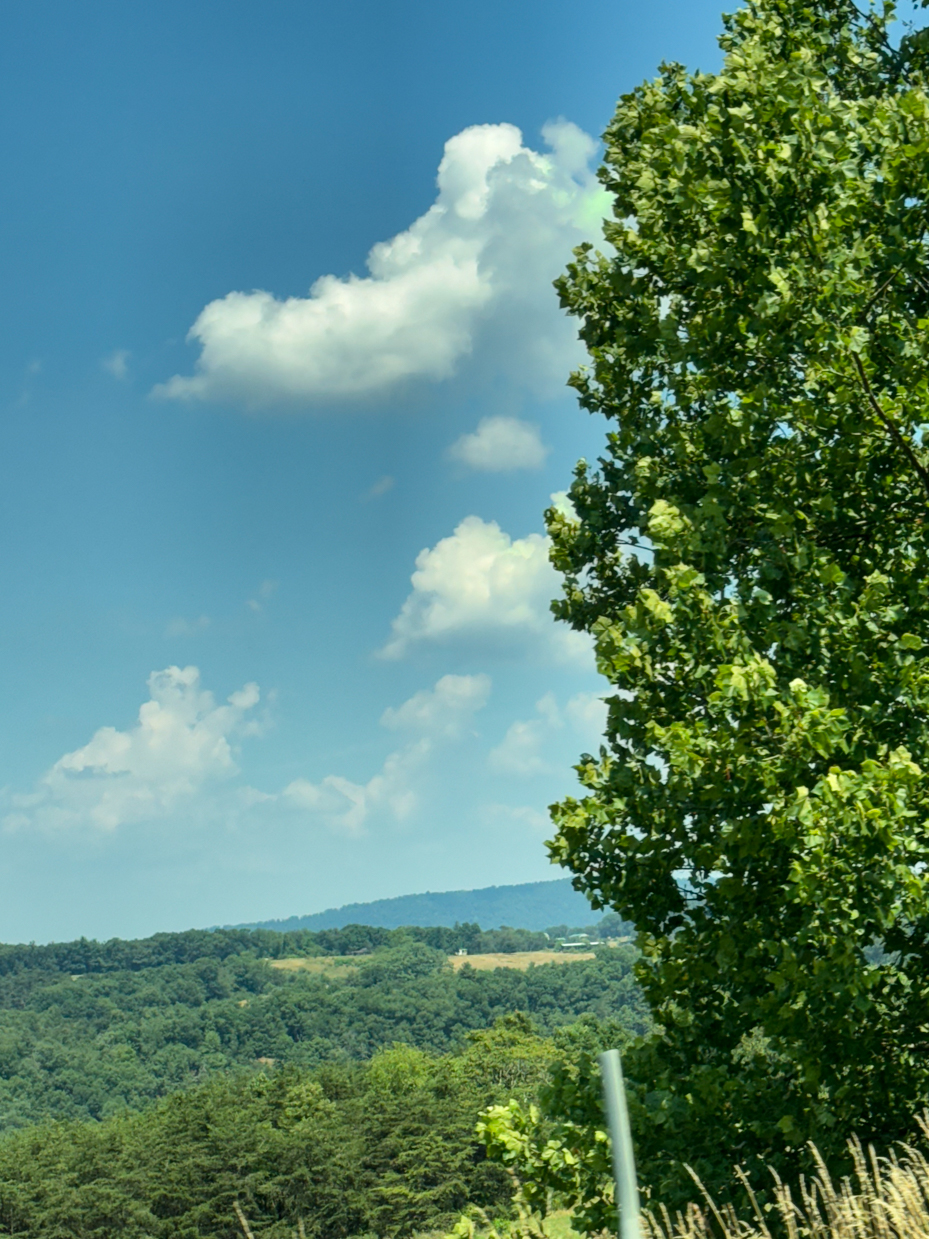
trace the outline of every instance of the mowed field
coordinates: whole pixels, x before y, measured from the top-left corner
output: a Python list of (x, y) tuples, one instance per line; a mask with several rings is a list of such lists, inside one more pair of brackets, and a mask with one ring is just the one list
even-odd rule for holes
[[(594, 958), (594, 952), (562, 952), (550, 950), (527, 952), (475, 954), (464, 956), (450, 956), (449, 961), (456, 971), (467, 965), (478, 970), (490, 970), (498, 968), (525, 970), (531, 966), (551, 963), (568, 964), (574, 961)], [(275, 968), (288, 971), (301, 971), (332, 976), (341, 976), (358, 967), (365, 957), (353, 957), (324, 956), (286, 958), (267, 961)]]
[(550, 950), (527, 952), (475, 954), (466, 956), (450, 956), (449, 960), (456, 971), (467, 965), (479, 970), (490, 970), (501, 967), (524, 970), (534, 965), (553, 963), (566, 964), (576, 960), (591, 959), (595, 957), (593, 952), (562, 952)]
[(288, 971), (304, 971), (316, 974), (325, 974), (331, 976), (342, 976), (358, 967), (359, 959), (354, 957), (322, 956), (320, 957), (299, 957), (268, 960), (272, 968)]

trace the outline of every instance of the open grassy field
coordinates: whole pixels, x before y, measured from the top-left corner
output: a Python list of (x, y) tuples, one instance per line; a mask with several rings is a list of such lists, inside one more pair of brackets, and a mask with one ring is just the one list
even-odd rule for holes
[(476, 954), (464, 956), (449, 956), (450, 962), (456, 971), (467, 965), (479, 970), (491, 970), (497, 968), (509, 968), (524, 970), (533, 965), (552, 963), (565, 964), (578, 960), (594, 959), (594, 952), (562, 952), (551, 950), (542, 950), (529, 952)]
[(303, 971), (315, 974), (323, 974), (335, 977), (343, 976), (357, 967), (359, 963), (359, 957), (321, 956), (315, 957), (298, 957), (269, 960), (271, 967), (286, 971)]
[[(466, 956), (450, 956), (449, 960), (456, 971), (467, 965), (479, 970), (491, 970), (497, 968), (524, 970), (533, 965), (552, 963), (564, 964), (594, 958), (593, 952), (562, 952), (551, 950), (528, 952), (475, 954)], [(319, 956), (286, 958), (268, 961), (272, 967), (287, 971), (303, 971), (318, 975), (343, 976), (363, 962), (364, 957), (350, 956)]]

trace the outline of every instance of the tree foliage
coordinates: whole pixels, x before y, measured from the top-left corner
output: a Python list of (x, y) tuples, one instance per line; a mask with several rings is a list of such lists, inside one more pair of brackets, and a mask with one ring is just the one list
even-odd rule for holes
[[(471, 1033), (518, 1009), (527, 1012), (545, 1034), (585, 1013), (626, 1019), (630, 1028), (644, 1029), (648, 1020), (632, 972), (632, 947), (606, 948), (598, 959), (517, 969), (452, 971), (443, 953), (391, 930), (390, 943), (318, 973), (275, 969), (252, 948), (230, 953), (222, 937), (204, 934), (198, 947), (217, 952), (197, 959), (185, 934), (174, 945), (183, 962), (152, 962), (141, 944), (85, 944), (84, 961), (100, 970), (70, 973), (54, 970), (48, 957), (27, 955), (0, 977), (0, 1132), (46, 1119), (104, 1119), (127, 1110), (141, 1110), (161, 1097), (228, 1071), (252, 1071), (270, 1063), (311, 1068), (327, 1062), (362, 1062), (397, 1041), (437, 1055), (460, 1048)], [(66, 951), (62, 963), (74, 967), (78, 953)], [(167, 948), (160, 944), (154, 961), (168, 958)]]
[(368, 1064), (330, 1064), (312, 1073), (295, 1067), (256, 1075), (227, 1075), (166, 1099), (142, 1114), (122, 1114), (101, 1123), (53, 1123), (28, 1129), (0, 1141), (0, 1224), (5, 1232), (38, 1239), (192, 1239), (242, 1236), (235, 1201), (258, 1235), (290, 1239), (296, 1233), (335, 1239), (351, 1236), (404, 1235), (449, 1224), (468, 1205), (505, 1213), (511, 1192), (510, 1178), (500, 1166), (487, 1161), (474, 1133), (480, 1108), (505, 1097), (528, 1098), (552, 1057), (552, 1045), (535, 1034), (525, 1017), (514, 1016), (471, 1036), (457, 1055), (433, 1056), (407, 1046), (385, 1047)]
[(751, 0), (724, 24), (722, 71), (691, 74), (675, 63), (622, 99), (607, 133), (603, 181), (615, 200), (605, 257), (584, 247), (559, 285), (563, 303), (579, 320), (590, 364), (571, 379), (583, 407), (610, 420), (606, 451), (596, 471), (581, 461), (569, 494), (578, 518), (549, 511), (554, 561), (566, 581), (556, 614), (595, 639), (599, 669), (613, 687), (604, 747), (579, 765), (585, 796), (555, 806), (552, 856), (576, 874), (576, 887), (635, 923), (643, 953), (637, 975), (663, 1034), (630, 1057), (644, 1179), (672, 1196), (682, 1158), (719, 1184), (736, 1161), (789, 1157), (812, 1137), (834, 1155), (852, 1130), (880, 1144), (908, 1135), (929, 1093), (929, 459), (922, 437), (929, 418), (927, 227), (929, 151), (926, 39), (920, 32), (891, 44), (892, 3), (860, 12), (850, 0)]

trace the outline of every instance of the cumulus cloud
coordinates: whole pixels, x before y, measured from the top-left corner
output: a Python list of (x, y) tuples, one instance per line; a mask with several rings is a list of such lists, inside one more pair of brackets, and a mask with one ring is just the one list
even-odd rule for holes
[(518, 721), (510, 726), (501, 744), (492, 750), (488, 758), (491, 768), (498, 772), (523, 776), (546, 773), (549, 769), (549, 765), (543, 758), (540, 751), (545, 737), (543, 727), (539, 720)]
[(516, 720), (508, 729), (501, 743), (491, 750), (487, 758), (491, 769), (501, 773), (523, 777), (549, 773), (561, 768), (561, 762), (553, 760), (548, 754), (553, 734), (568, 726), (573, 738), (588, 749), (596, 750), (604, 733), (608, 707), (598, 694), (583, 692), (574, 695), (561, 711), (553, 694), (548, 693), (536, 703), (536, 717), (528, 720)]
[(544, 463), (549, 450), (541, 443), (538, 427), (512, 417), (496, 416), (482, 419), (475, 432), (461, 436), (449, 449), (450, 457), (476, 470), (497, 472), (540, 468)]
[(149, 676), (150, 699), (140, 707), (137, 724), (124, 732), (110, 726), (100, 728), (86, 745), (61, 757), (39, 782), (34, 792), (10, 797), (12, 811), (3, 820), (7, 827), (39, 826), (46, 828), (90, 827), (110, 831), (122, 826), (163, 817), (194, 800), (209, 785), (237, 774), (234, 747), (236, 737), (250, 730), (247, 715), (259, 701), (259, 688), (253, 683), (230, 695), (224, 705), (216, 705), (212, 694), (202, 689), (198, 668), (173, 666)]
[(372, 776), (362, 783), (334, 772), (315, 782), (299, 776), (280, 790), (266, 791), (243, 783), (236, 758), (239, 740), (264, 730), (253, 714), (260, 697), (258, 686), (250, 682), (220, 705), (202, 686), (198, 668), (172, 666), (149, 676), (150, 699), (141, 706), (136, 724), (123, 731), (108, 725), (97, 730), (86, 745), (62, 756), (28, 793), (3, 793), (2, 825), (7, 829), (84, 830), (109, 833), (119, 828), (168, 820), (259, 826), (269, 813), (295, 812), (328, 829), (349, 835), (363, 835), (373, 821), (404, 822), (415, 810), (434, 773), (434, 755), (464, 734), (472, 717), (487, 703), (492, 683), (487, 675), (447, 675), (381, 716), (383, 727), (400, 734), (400, 746), (388, 754)]
[(453, 534), (419, 553), (411, 580), (413, 588), (392, 625), (392, 637), (380, 652), (384, 658), (401, 658), (416, 645), (462, 639), (527, 639), (560, 659), (584, 657), (590, 651), (588, 638), (557, 625), (549, 610), (550, 600), (559, 593), (559, 579), (548, 559), (549, 539), (536, 533), (514, 540), (494, 522), (486, 522), (476, 516), (468, 516), (458, 525)]
[(578, 523), (578, 517), (567, 491), (559, 491), (551, 494), (551, 506), (562, 516), (571, 522)]
[(492, 683), (486, 675), (463, 676), (445, 675), (429, 690), (420, 691), (397, 708), (387, 708), (380, 721), (388, 729), (413, 733), (408, 743), (387, 757), (380, 771), (366, 783), (359, 784), (341, 776), (328, 775), (317, 783), (301, 778), (294, 780), (283, 790), (282, 797), (292, 807), (322, 819), (331, 829), (351, 835), (363, 834), (371, 814), (386, 811), (396, 822), (404, 821), (419, 804), (417, 780), (438, 742), (458, 736), (472, 715), (486, 705)]
[(323, 819), (330, 828), (349, 835), (362, 834), (368, 818), (374, 811), (386, 809), (396, 821), (402, 821), (416, 808), (419, 798), (412, 784), (413, 777), (429, 755), (432, 746), (428, 739), (423, 738), (401, 750), (390, 754), (384, 763), (382, 770), (365, 784), (357, 784), (344, 777), (329, 775), (316, 784), (302, 778), (294, 780), (283, 790), (282, 797), (293, 807)]
[(393, 730), (414, 730), (426, 734), (456, 736), (473, 714), (484, 706), (489, 697), (492, 682), (486, 674), (472, 675), (446, 675), (437, 682), (433, 689), (420, 691), (397, 708), (387, 708), (381, 718), (382, 725)]
[(437, 200), (409, 229), (371, 248), (366, 276), (321, 275), (306, 297), (276, 298), (270, 291), (232, 292), (204, 307), (187, 337), (201, 348), (194, 375), (173, 377), (155, 391), (169, 398), (233, 400), (255, 406), (278, 402), (319, 402), (379, 395), (411, 380), (447, 380), (469, 354), (486, 351), (485, 364), (545, 393), (560, 385), (578, 352), (576, 329), (560, 310), (550, 286), (579, 242), (600, 239), (600, 219), (608, 213), (608, 199), (589, 167), (596, 150), (595, 141), (572, 124), (558, 120), (542, 130), (548, 150), (543, 154), (524, 146), (520, 130), (509, 124), (475, 125), (449, 139), (437, 175)]

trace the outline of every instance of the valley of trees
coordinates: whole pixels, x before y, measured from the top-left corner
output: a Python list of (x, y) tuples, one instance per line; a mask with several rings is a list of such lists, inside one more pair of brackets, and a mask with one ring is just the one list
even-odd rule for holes
[[(447, 942), (468, 941), (524, 948), (529, 934), (508, 930), (481, 935), (478, 929), (390, 931), (358, 926), (314, 935), (232, 931), (162, 935), (138, 942), (56, 944), (48, 947), (5, 947), (0, 950), (0, 1132), (47, 1119), (99, 1119), (147, 1104), (219, 1073), (276, 1066), (361, 1062), (398, 1041), (433, 1055), (459, 1050), (470, 1034), (517, 1010), (526, 1013), (540, 1033), (547, 1034), (587, 1013), (607, 1020), (620, 1014), (630, 1031), (644, 1031), (648, 1021), (632, 972), (631, 947), (603, 948), (596, 959), (518, 970), (452, 970), (447, 961)], [(335, 975), (275, 969), (266, 952), (289, 956), (330, 953), (349, 957)]]
[(510, 1016), (491, 1030), (467, 1034), (455, 1053), (429, 1054), (406, 1045), (379, 1050), (368, 1062), (334, 1061), (312, 1071), (302, 1068), (228, 1072), (165, 1099), (140, 1114), (123, 1113), (99, 1123), (62, 1122), (31, 1127), (0, 1143), (0, 1229), (5, 1233), (46, 1238), (166, 1239), (242, 1235), (235, 1201), (259, 1236), (290, 1238), (295, 1234), (340, 1239), (353, 1235), (403, 1235), (450, 1226), (470, 1204), (505, 1214), (513, 1188), (507, 1172), (485, 1158), (474, 1131), (482, 1107), (512, 1097), (529, 1100), (554, 1058), (573, 1040), (617, 1035), (590, 1022), (561, 1030), (552, 1041), (534, 1035), (525, 1018)]
[[(549, 943), (545, 936), (517, 930), (482, 932), (475, 926), (391, 931), (354, 925), (343, 930), (290, 934), (240, 930), (159, 935), (143, 941), (0, 947), (0, 1200), (0, 1231), (26, 1236), (174, 1237), (240, 1234), (235, 1200), (261, 1236), (317, 1235), (337, 1239), (449, 1228), (469, 1205), (506, 1215), (514, 1186), (506, 1169), (488, 1160), (475, 1133), (485, 1107), (514, 1100), (529, 1104), (555, 1064), (584, 1047), (630, 1041), (651, 1026), (631, 970), (635, 954), (631, 946), (602, 947), (594, 959), (488, 971), (450, 967), (447, 954), (463, 945), (506, 953)], [(320, 973), (274, 968), (273, 959), (336, 957), (338, 968)], [(602, 923), (608, 933), (623, 927), (613, 916)]]

